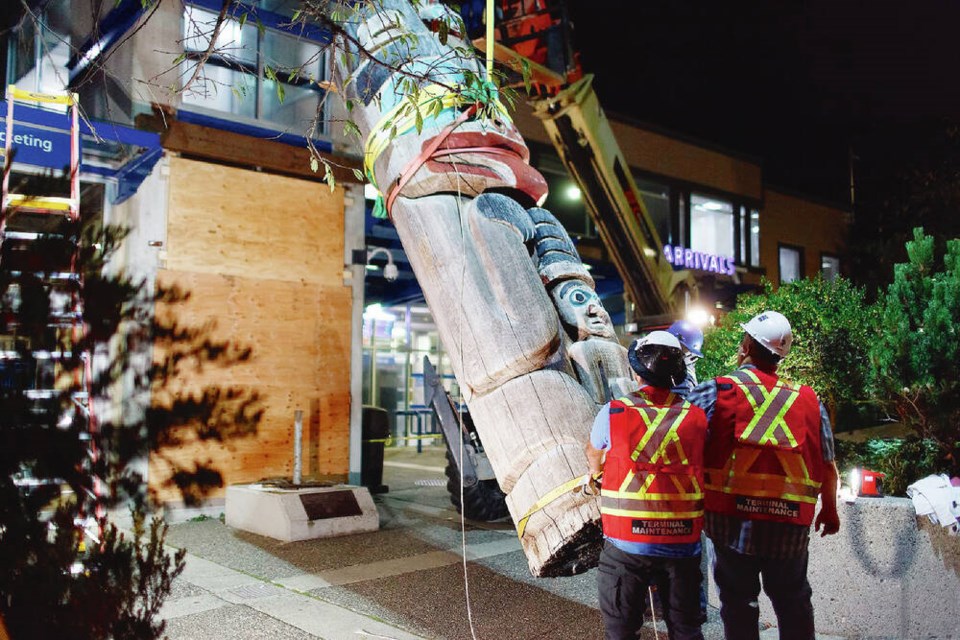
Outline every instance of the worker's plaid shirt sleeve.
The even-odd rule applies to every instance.
[[[834,443],[832,427],[828,412],[822,402],[819,405],[820,412],[821,432],[821,448],[824,462],[831,462],[835,460]]]
[[[686,400],[692,404],[701,408],[706,415],[708,421],[711,420],[716,404],[718,392],[717,384],[715,378],[702,383],[694,388],[687,396]]]

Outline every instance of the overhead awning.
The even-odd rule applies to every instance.
[[[162,155],[160,136],[155,133],[142,131],[115,123],[81,120],[79,124],[81,139],[81,175],[97,175],[116,181],[117,188],[111,199],[113,204],[119,204],[134,194]],[[70,120],[61,112],[19,104],[15,107],[14,142],[18,148],[14,166],[30,167],[57,171],[62,170],[70,165]],[[3,101],[0,105],[0,144],[4,143],[7,112],[7,104]]]

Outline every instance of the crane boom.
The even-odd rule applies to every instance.
[[[554,96],[534,102],[535,115],[540,118],[565,167],[580,186],[590,213],[622,279],[627,293],[637,306],[637,316],[666,315],[676,311],[678,300],[678,286],[685,281],[690,287],[692,279],[687,271],[675,272],[662,253],[663,245],[646,209],[622,152],[592,86],[593,75],[587,75]]]

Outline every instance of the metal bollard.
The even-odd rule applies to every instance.
[[[293,485],[298,486],[301,484],[302,467],[302,451],[303,411],[299,409],[295,411],[294,442],[293,479],[292,479]]]

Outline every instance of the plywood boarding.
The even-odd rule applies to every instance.
[[[343,261],[343,190],[338,187],[333,192],[324,184],[180,158],[172,158],[170,164],[170,187],[166,257],[166,268],[172,271],[224,274],[271,280],[302,281],[329,286],[342,285]]]
[[[193,467],[193,461],[210,462],[222,473],[226,484],[256,481],[268,477],[291,477],[292,466],[294,410],[304,410],[303,474],[345,477],[348,472],[350,384],[349,378],[351,299],[349,288],[327,287],[308,282],[272,281],[202,273],[160,271],[157,281],[166,286],[176,285],[191,293],[190,299],[178,305],[158,305],[158,318],[173,314],[182,326],[200,327],[214,320],[210,338],[229,341],[252,348],[251,360],[225,369],[207,366],[202,371],[190,366],[170,388],[154,394],[159,402],[169,393],[196,391],[209,384],[224,388],[234,386],[258,392],[263,398],[264,415],[256,436],[238,439],[223,445],[194,442],[164,454],[186,467]],[[150,487],[159,490],[171,471],[156,455],[151,461]],[[160,494],[162,500],[179,500],[179,494],[163,489]],[[157,359],[164,354],[163,346],[158,344]]]

